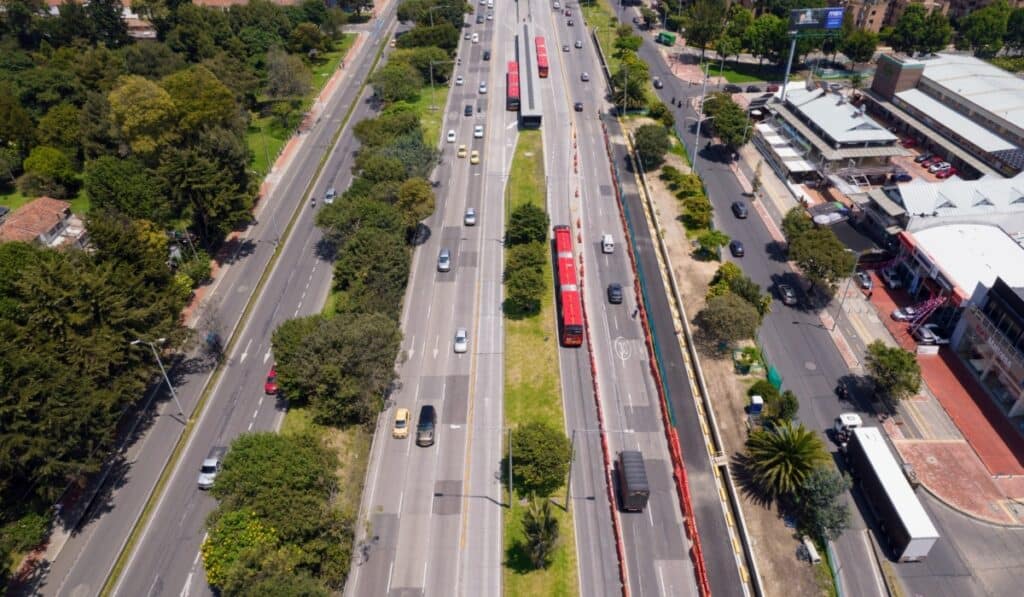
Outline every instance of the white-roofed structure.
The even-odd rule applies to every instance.
[[[914,233],[914,240],[917,250],[923,251],[932,263],[942,271],[946,280],[963,291],[965,296],[973,296],[979,289],[979,285],[985,289],[991,288],[998,276],[1014,287],[1024,287],[1024,248],[999,227],[992,225],[968,224],[950,224],[921,230]]]
[[[962,113],[943,104],[918,89],[912,89],[896,94],[897,97],[920,112],[928,115],[962,137],[969,138],[979,147],[985,151],[990,152],[1015,149],[1014,145],[990,131],[979,126]]]
[[[965,113],[975,113],[995,121],[996,125],[1006,129],[1011,137],[1016,137],[1019,145],[1024,139],[1024,80],[983,60],[968,55],[938,54],[921,60],[924,70],[920,87],[937,95],[945,95],[960,105]]]
[[[802,85],[792,89],[787,89],[786,101],[801,114],[823,133],[823,139],[829,142],[836,149],[848,146],[879,145],[892,145],[897,141],[897,137],[872,119],[864,116],[860,109],[849,103],[843,95],[828,92],[820,88],[808,89]]]
[[[1011,179],[990,177],[973,181],[950,179],[943,182],[926,182],[921,180],[899,185],[899,195],[908,217],[906,229],[916,234],[922,230],[937,226],[945,226],[951,224],[982,224],[999,227],[1007,233],[1014,234],[1024,232],[1024,173]]]

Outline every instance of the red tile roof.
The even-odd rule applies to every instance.
[[[33,242],[42,234],[49,232],[59,223],[65,219],[70,212],[70,203],[48,197],[40,197],[23,205],[8,215],[0,225],[0,242],[22,241],[27,242]]]

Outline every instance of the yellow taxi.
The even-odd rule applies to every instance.
[[[461,158],[465,158],[467,155],[467,146],[464,144],[460,144],[457,151],[457,157]]]
[[[410,412],[407,408],[398,408],[396,411],[394,425],[392,434],[394,438],[403,439],[407,437],[409,432]]]
[[[480,155],[478,150],[473,150],[470,155],[470,163],[475,165],[480,163]]]

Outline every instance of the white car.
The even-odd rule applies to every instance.
[[[468,335],[467,330],[463,328],[458,328],[455,334],[454,341],[454,352],[458,354],[465,353],[468,351]]]
[[[486,82],[480,82],[479,87],[478,89],[480,94],[486,94],[487,92],[487,86]]]
[[[590,79],[589,73],[585,72],[584,71],[581,75],[581,81],[586,82],[588,82]]]
[[[458,75],[455,80],[455,84],[458,86],[462,86],[464,83],[464,78],[462,75]]]
[[[951,168],[953,166],[947,162],[940,162],[933,165],[928,168],[930,173],[937,173]]]
[[[918,312],[913,306],[906,306],[908,307],[898,308],[893,311],[891,315],[892,318],[897,321],[911,321],[918,317]]]
[[[469,207],[465,210],[464,219],[464,226],[475,226],[477,222],[477,213],[474,207]]]
[[[484,126],[482,125],[476,125],[474,128],[474,138],[483,138],[484,136]]]
[[[473,43],[478,43],[479,41],[479,34],[477,33],[473,33],[471,37],[472,44]]]
[[[447,142],[450,143],[454,143],[456,139],[456,135],[455,130],[449,130],[447,134]]]
[[[198,487],[201,489],[209,489],[214,485],[215,479],[222,467],[224,457],[227,451],[226,447],[213,447],[210,451],[206,459],[203,460],[198,478]]]

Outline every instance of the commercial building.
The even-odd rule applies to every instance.
[[[960,55],[940,54],[923,58],[880,55],[871,89],[864,92],[867,111],[885,121],[901,134],[916,140],[920,148],[936,153],[955,166],[964,178],[979,178],[985,176],[1014,177],[1024,169],[1024,80],[977,58]]]

